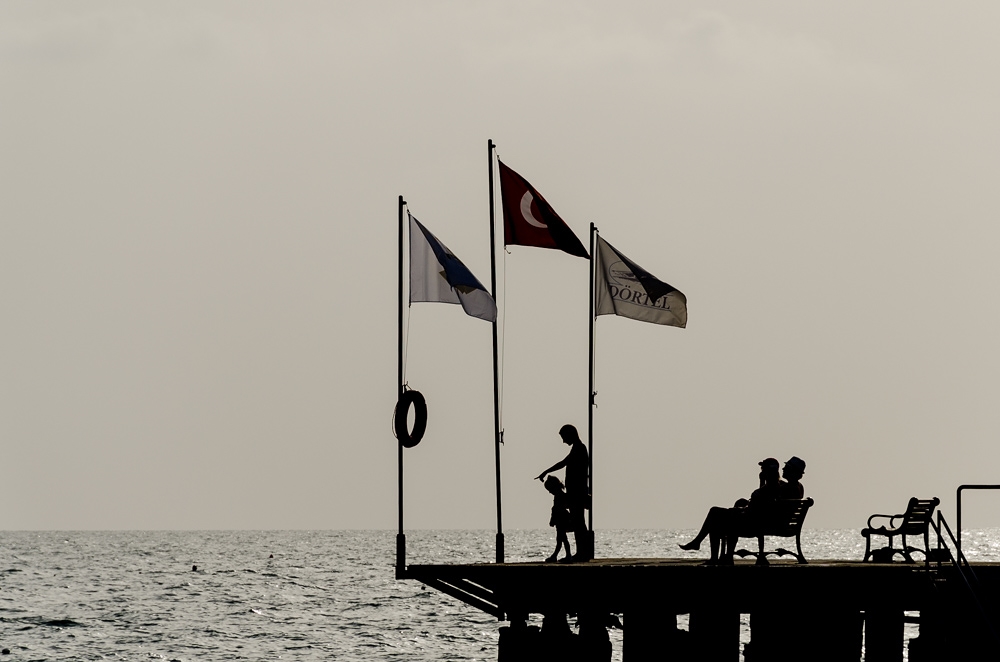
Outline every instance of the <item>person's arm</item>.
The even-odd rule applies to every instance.
[[[543,481],[545,477],[549,474],[554,472],[566,466],[570,457],[568,456],[537,476],[536,479]]]

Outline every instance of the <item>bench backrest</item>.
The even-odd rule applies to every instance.
[[[760,533],[775,536],[795,536],[800,532],[809,508],[815,503],[811,497],[804,499],[783,499],[775,501],[771,507],[768,516],[769,522]]]
[[[903,520],[898,528],[899,532],[907,535],[914,534],[922,534],[927,530],[934,511],[941,501],[937,498],[922,500],[915,497],[910,499],[906,511],[903,515]]]

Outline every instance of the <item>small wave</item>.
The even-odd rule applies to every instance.
[[[42,620],[36,621],[39,625],[62,628],[69,627],[83,627],[83,624],[69,619],[54,619],[52,620]]]

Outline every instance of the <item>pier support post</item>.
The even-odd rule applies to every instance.
[[[584,612],[578,615],[578,655],[574,658],[586,662],[611,662],[612,656],[612,646],[607,628],[607,614],[602,612],[590,613]],[[551,657],[546,660],[556,659]]]
[[[795,611],[784,609],[763,609],[750,613],[751,641],[745,650],[744,662],[796,662],[803,659],[803,652],[808,651],[809,662],[861,662],[863,623],[860,612],[855,610],[803,606]]]
[[[950,652],[948,646],[948,635],[949,626],[944,613],[940,608],[925,605],[920,611],[919,632],[918,637],[911,639],[908,645],[908,659],[912,662],[926,662],[947,659]]]
[[[739,636],[740,632],[740,615],[739,611],[720,609],[705,609],[690,612],[690,631],[692,648],[699,652],[699,659],[708,662],[739,662],[740,654]]]
[[[510,615],[509,626],[501,627],[499,631],[498,654],[498,662],[529,662],[542,659],[539,655],[539,628],[527,626],[527,618],[523,615]]]
[[[678,630],[676,614],[652,608],[637,608],[633,611],[628,611],[625,615],[628,627],[627,633],[623,637],[623,659],[629,662],[643,662],[651,660],[670,662],[690,659],[689,651],[687,647],[687,632]]]
[[[902,609],[886,609],[867,609],[865,615],[865,662],[903,662],[904,616]]]
[[[750,613],[751,640],[744,650],[745,662],[757,662],[780,659],[783,650],[788,650],[783,644],[782,634],[787,630],[783,627],[781,614],[775,610],[763,609]]]

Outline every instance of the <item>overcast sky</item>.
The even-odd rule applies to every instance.
[[[396,389],[397,196],[481,278],[489,283],[487,144],[540,191],[585,243],[591,221],[621,252],[688,295],[689,324],[682,330],[606,316],[598,319],[594,518],[596,527],[694,528],[711,505],[726,505],[754,489],[760,459],[803,457],[811,527],[862,527],[869,513],[900,511],[910,496],[940,496],[952,521],[958,484],[1000,481],[998,198],[1000,170],[999,4],[912,2],[574,2],[4,3],[0,7],[0,432],[2,439],[0,528],[14,529],[391,528],[396,524],[396,443],[390,428]],[[504,512],[506,529],[545,527],[551,498],[533,477],[566,454],[556,432],[567,421],[585,429],[587,410],[587,261],[555,251],[514,246],[499,255],[504,379]],[[408,315],[407,381],[426,395],[431,417],[424,442],[406,453],[407,528],[495,527],[490,326],[450,305],[415,304]],[[966,526],[1000,525],[996,494],[969,497]]]

